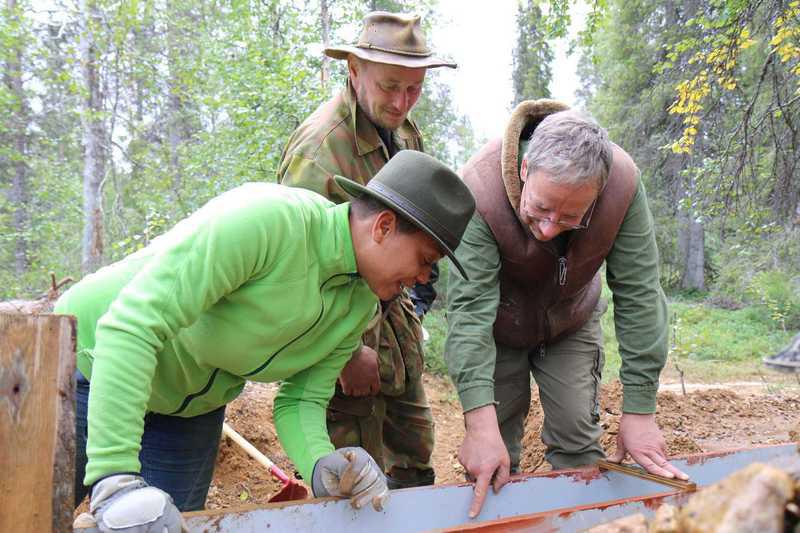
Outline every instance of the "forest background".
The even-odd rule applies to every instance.
[[[243,1],[85,0],[40,2],[2,0],[0,26],[0,299],[36,297],[49,287],[49,272],[77,279],[140,248],[215,195],[247,181],[274,181],[281,150],[290,133],[307,115],[346,83],[344,62],[330,61],[320,53],[324,44],[351,41],[365,12],[377,9],[421,13],[436,48],[436,24],[447,17],[435,0],[279,0]],[[671,300],[672,356],[686,366],[723,360],[752,363],[780,348],[800,324],[800,3],[779,0],[595,0],[589,5],[585,28],[570,44],[579,58],[578,106],[589,111],[639,164],[654,215],[661,258],[661,281]],[[516,44],[513,54],[513,102],[547,97],[555,68],[553,42],[566,36],[574,3],[569,0],[520,0],[517,5]],[[424,134],[427,150],[457,169],[485,142],[453,104],[452,88],[430,70],[421,99],[412,113]],[[441,371],[442,312],[437,310],[429,324],[434,334],[429,367]],[[445,285],[439,282],[440,302],[446,299]],[[612,346],[609,365],[619,364]],[[606,335],[613,340],[609,312]]]

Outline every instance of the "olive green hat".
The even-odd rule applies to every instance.
[[[464,277],[468,279],[465,271],[454,255],[454,251],[459,245],[465,229],[475,210],[475,198],[458,175],[438,160],[419,151],[404,150],[397,153],[365,186],[341,176],[335,176],[336,181],[350,196],[359,197],[365,194],[376,199],[432,237],[455,265]]]
[[[351,54],[368,61],[412,68],[457,67],[455,63],[434,56],[432,51],[427,46],[425,36],[421,28],[419,15],[398,14],[381,11],[376,11],[367,14],[364,18],[362,32],[356,44],[327,47],[323,52],[328,56],[337,59],[345,59]]]

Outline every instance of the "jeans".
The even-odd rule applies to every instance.
[[[145,416],[139,459],[141,464],[141,475],[148,484],[159,488],[170,494],[179,510],[183,512],[203,509],[212,477],[220,440],[225,411],[225,405],[213,411],[199,416],[189,418],[149,413]],[[75,507],[81,502],[89,490],[83,483],[86,465],[87,421],[89,382],[80,372],[76,370],[76,458],[75,481]]]

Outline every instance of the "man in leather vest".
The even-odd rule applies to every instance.
[[[605,261],[607,282],[613,294],[615,324],[622,361],[620,376],[625,396],[614,462],[628,455],[653,474],[687,478],[667,461],[662,434],[655,421],[656,397],[659,375],[667,355],[667,308],[658,273],[658,258],[652,220],[638,170],[628,154],[608,140],[607,133],[592,120],[551,99],[522,102],[513,113],[503,138],[490,142],[462,168],[462,177],[477,199],[477,209],[456,255],[470,277],[468,281],[451,268],[448,287],[448,336],[444,353],[465,414],[466,434],[458,456],[468,475],[476,479],[475,494],[469,516],[478,515],[491,482],[496,493],[519,467],[524,422],[530,405],[530,375],[536,380],[545,417],[542,432],[547,461],[556,469],[592,464],[605,457],[600,438],[598,397],[604,358],[600,319],[607,306],[601,294],[600,269]]]
[[[281,157],[278,178],[282,184],[311,189],[338,203],[348,199],[334,180],[334,175],[342,175],[365,185],[392,158],[402,150],[424,151],[420,131],[408,115],[420,96],[428,68],[457,66],[435,56],[426,44],[419,16],[373,11],[365,17],[361,35],[355,45],[334,46],[324,49],[327,56],[347,61],[349,77],[346,87],[307,118],[292,134]],[[396,300],[382,303],[383,316],[377,316],[364,338],[364,344],[343,370],[327,412],[327,424],[330,437],[336,447],[363,446],[387,472],[390,489],[433,484],[435,476],[431,459],[434,442],[433,418],[422,383],[423,355],[421,318],[435,297],[432,284],[438,271],[435,266],[431,282],[410,287]]]

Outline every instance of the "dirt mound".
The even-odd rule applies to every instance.
[[[246,454],[239,446],[228,439],[222,438],[215,468],[214,479],[210,488],[206,507],[210,509],[223,508],[252,503],[266,503],[271,495],[281,488],[281,483],[273,479],[268,470]],[[226,408],[226,422],[246,439],[275,463],[291,477],[295,472],[294,466],[288,459],[278,441],[272,418],[273,400],[278,388],[275,384],[248,383],[244,393]]]
[[[659,392],[657,420],[664,433],[669,456],[797,440],[800,433],[800,397],[764,388],[759,394],[737,392],[726,388],[692,390],[685,396],[679,392]],[[250,458],[233,443],[224,440],[221,445],[207,508],[226,508],[244,504],[263,504],[280,486],[263,467]],[[433,457],[438,483],[464,481],[464,472],[458,461],[458,450],[464,435],[463,418],[457,396],[449,380],[433,376],[425,376],[425,386],[436,423],[436,444]],[[227,420],[229,424],[292,476],[294,470],[277,441],[272,420],[272,402],[278,386],[272,384],[248,384],[243,394],[227,408]],[[544,447],[540,439],[543,416],[535,388],[527,421],[521,467],[524,473],[550,469],[544,458]],[[622,386],[617,382],[603,386],[601,393],[601,423],[605,431],[601,441],[608,454],[615,450],[622,402]]]
[[[768,444],[796,440],[800,418],[800,400],[798,396],[775,393],[762,395],[738,394],[732,390],[721,388],[693,391],[686,394],[671,392],[660,392],[657,397],[657,421],[664,435],[668,454],[674,456],[761,444]],[[525,472],[548,470],[549,466],[544,460],[545,448],[540,439],[543,416],[537,395],[533,394],[531,409],[526,424],[521,469]],[[601,424],[605,431],[601,442],[608,455],[615,451],[622,404],[622,386],[618,381],[602,387],[601,394]]]

